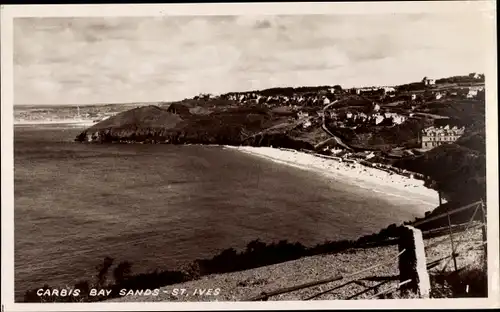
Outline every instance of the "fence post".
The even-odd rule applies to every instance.
[[[411,282],[408,283],[401,287],[401,292],[405,293],[410,290],[416,293],[418,293],[421,298],[428,298],[430,294],[430,281],[426,266],[426,259],[422,232],[418,229],[408,225],[401,227],[399,241],[399,251],[404,251],[399,258],[400,283],[411,279]]]
[[[452,254],[452,256],[451,254],[453,260],[454,266],[455,271],[457,271],[457,264],[455,256],[455,250],[453,237],[451,221],[449,210],[449,205],[446,210],[447,210],[447,218],[449,230],[449,235],[451,244]],[[441,203],[441,193],[439,193],[440,199],[440,205]]]
[[[483,224],[482,229],[482,237],[483,243],[487,242],[487,224],[486,211],[483,200],[481,200],[481,204],[480,202],[482,213],[482,220]],[[482,257],[486,260],[484,262],[486,265],[487,261],[487,244],[484,244],[484,257]]]

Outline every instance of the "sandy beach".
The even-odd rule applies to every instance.
[[[225,148],[234,149],[252,155],[268,159],[275,162],[285,164],[305,170],[313,171],[324,176],[329,179],[336,180],[355,185],[362,188],[368,189],[373,192],[378,192],[388,196],[388,199],[400,201],[412,201],[422,203],[422,210],[427,211],[438,206],[438,192],[424,186],[424,181],[369,167],[356,163],[351,163],[343,162],[332,159],[326,159],[303,152],[267,147],[260,147],[240,146],[240,147],[228,146]]]

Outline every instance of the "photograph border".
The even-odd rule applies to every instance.
[[[493,0],[477,1],[360,2],[310,3],[235,3],[159,4],[45,5],[1,5],[1,113],[2,155],[1,159],[2,191],[1,201],[2,211],[2,281],[2,311],[38,311],[42,310],[61,311],[83,311],[96,309],[106,311],[122,310],[127,311],[146,310],[240,310],[247,309],[258,310],[337,309],[368,308],[373,309],[386,308],[451,308],[455,309],[472,308],[490,308],[499,306],[499,224],[498,187],[498,145],[497,65],[496,6]],[[488,233],[487,231],[488,249],[488,298],[430,299],[394,299],[376,300],[376,306],[372,300],[287,301],[247,302],[220,302],[102,303],[14,303],[14,204],[13,117],[14,94],[13,37],[13,19],[23,17],[105,17],[120,16],[134,17],[198,15],[290,15],[323,14],[370,14],[438,12],[456,12],[480,10],[491,22],[487,35],[489,47],[485,47],[486,129],[487,193]]]

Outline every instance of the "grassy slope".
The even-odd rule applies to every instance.
[[[91,127],[87,130],[90,132],[111,128],[116,129],[136,129],[144,127],[145,128],[166,128],[168,129],[173,128],[181,122],[182,122],[182,118],[178,114],[173,114],[157,106],[147,106],[132,109],[118,114]]]

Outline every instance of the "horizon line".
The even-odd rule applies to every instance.
[[[316,85],[312,86],[305,85],[293,87],[277,86],[256,90],[236,91],[230,91],[222,93],[206,93],[200,92],[196,95],[194,95],[190,98],[187,98],[175,100],[160,100],[146,101],[124,102],[105,103],[101,102],[91,103],[77,104],[73,103],[57,104],[29,104],[25,103],[19,104],[13,104],[14,107],[19,106],[87,106],[94,106],[117,105],[146,104],[157,103],[172,103],[192,99],[196,96],[204,94],[208,94],[218,96],[231,93],[242,93],[259,92],[271,89],[288,88],[295,88],[293,89],[304,87],[314,88],[315,87],[332,87],[336,85],[340,85],[344,90],[355,88],[385,87],[395,87],[407,84],[422,82],[420,81],[413,81],[398,84],[390,85],[355,86],[343,87],[339,84],[331,85]],[[471,72],[465,75],[454,75],[440,78],[436,78],[422,77],[436,80],[450,78],[454,77],[467,76],[472,73],[484,75],[484,73],[480,73],[476,71],[477,72]]]

